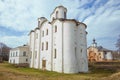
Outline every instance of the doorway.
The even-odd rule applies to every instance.
[[[42,70],[46,70],[46,60],[42,60]]]

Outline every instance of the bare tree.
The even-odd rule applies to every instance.
[[[120,34],[118,40],[117,38],[116,46],[118,51],[120,52]]]
[[[3,60],[7,61],[8,60],[9,52],[10,48],[6,45],[5,44],[0,42],[0,56],[1,56]]]

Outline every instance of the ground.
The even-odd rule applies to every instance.
[[[89,66],[90,68],[89,72],[87,73],[71,74],[64,74],[55,72],[45,71],[35,69],[27,68],[18,68],[13,65],[9,64],[6,62],[4,63],[0,63],[0,80],[120,80],[120,72],[117,68],[117,70],[113,69],[114,70],[110,69],[108,69],[104,68],[106,69],[101,68],[97,69],[99,68]],[[120,66],[120,65],[114,65],[116,66]]]

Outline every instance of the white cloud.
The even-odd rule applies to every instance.
[[[88,43],[89,45],[91,40],[92,42],[92,38],[97,38],[101,44],[102,45],[109,48],[110,49],[115,49],[115,42],[117,38],[120,33],[119,31],[120,29],[119,25],[120,25],[119,21],[120,19],[120,10],[118,9],[117,9],[120,5],[117,7],[115,6],[119,3],[114,2],[111,0],[109,0],[109,2],[105,4],[107,5],[102,6],[96,10],[95,14],[87,18],[84,22],[84,24],[85,22],[88,26],[87,30],[89,34],[88,35]]]
[[[11,47],[15,47],[28,43],[28,36],[17,36],[19,37],[15,36],[5,36],[1,38],[1,42],[2,42],[6,44],[7,44],[7,46]]]
[[[104,43],[101,45],[108,44],[104,42],[110,41],[109,40],[109,39],[105,39],[105,41],[102,39],[105,38],[115,38],[112,40],[110,40],[112,44],[113,43],[117,37],[119,33],[119,29],[120,22],[119,24],[120,18],[120,1],[116,0],[107,0],[109,1],[103,4],[101,1],[101,0],[65,0],[31,0],[33,1],[27,0],[4,0],[4,2],[0,1],[0,26],[11,28],[17,31],[24,31],[28,32],[32,29],[34,29],[37,25],[37,18],[43,16],[47,18],[48,19],[50,19],[50,15],[56,6],[62,5],[68,8],[68,18],[75,18],[79,20],[79,21],[83,21],[84,19],[84,23],[86,23],[88,27],[87,26],[88,36],[88,43],[89,45],[94,37],[100,40],[101,43]],[[17,36],[19,37],[13,36],[3,36],[5,37],[1,37],[3,41],[7,42],[8,44],[12,46],[13,45],[19,44],[24,42],[26,40],[23,41],[19,40],[19,38],[23,38],[23,36]],[[18,39],[18,41],[18,43],[12,44],[12,39]],[[85,9],[84,6],[87,4],[92,5],[92,6]],[[94,5],[93,3],[90,3],[94,1]],[[6,40],[9,39],[11,40]],[[5,34],[4,32],[3,34]],[[111,34],[112,32],[112,36]],[[112,46],[114,46],[113,44]]]
[[[26,0],[5,0],[4,2],[0,1],[0,14],[1,12],[0,19],[0,25],[3,26],[15,29],[15,30],[24,31],[22,30],[30,31],[28,30],[35,28],[33,27],[37,26],[37,18],[40,17],[44,16],[48,18],[49,20],[50,14],[51,14],[53,9],[57,6],[59,5],[57,4],[61,1],[57,1],[49,0],[49,2],[48,4],[48,0],[32,0],[34,1]]]

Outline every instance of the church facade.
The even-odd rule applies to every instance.
[[[93,42],[91,46],[90,47],[89,46],[87,50],[88,56],[88,61],[93,62],[93,61],[97,62],[104,61],[109,61],[113,60],[113,58],[112,51],[102,47],[103,46],[97,46],[97,42],[96,44],[95,39],[93,39]]]
[[[38,18],[38,27],[37,27],[33,30],[30,31],[29,35],[29,39],[30,57],[30,67],[33,68],[45,70],[54,71],[62,73],[70,73],[87,72],[88,70],[88,66],[87,53],[87,49],[86,34],[87,36],[86,27],[87,27],[85,23],[79,22],[74,19],[67,19],[67,10],[66,8],[62,6],[57,6],[59,7],[56,7],[50,17],[52,19],[49,21],[44,17],[42,17]]]

